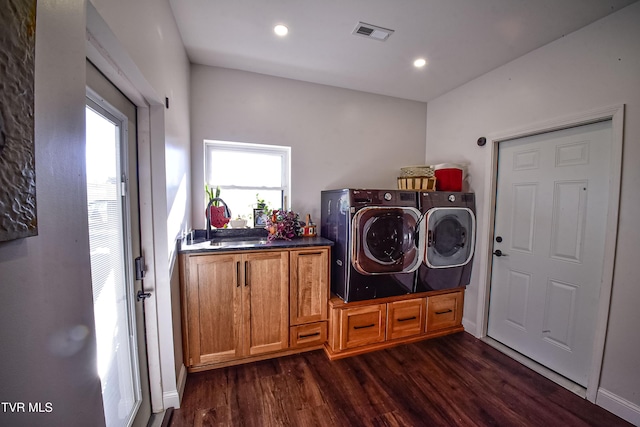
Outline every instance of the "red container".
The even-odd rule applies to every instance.
[[[210,206],[210,222],[211,226],[218,228],[223,228],[230,220],[230,218],[225,217],[225,207],[223,206],[218,207],[214,206]]]
[[[436,181],[436,187],[437,191],[445,191],[458,192],[462,191],[463,173],[463,166],[455,164],[442,164],[434,166]]]

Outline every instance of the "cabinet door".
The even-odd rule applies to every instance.
[[[241,318],[240,314],[241,292],[239,272],[241,257],[237,255],[221,255],[191,256],[188,262],[188,280],[186,286],[186,302],[185,307],[188,327],[187,332],[188,352],[186,356],[188,365],[193,366],[221,362],[237,358],[242,355],[241,340]]]
[[[385,341],[385,330],[386,304],[377,304],[373,305],[365,306],[354,308],[342,309],[340,314],[341,318],[341,326],[340,331],[341,335],[340,346],[341,350]]]
[[[298,325],[326,320],[327,316],[329,269],[328,265],[329,249],[310,249],[306,250],[296,250],[291,252],[290,300],[291,306],[290,321],[291,325]]]
[[[387,312],[387,339],[393,339],[411,336],[420,334],[424,330],[425,312],[425,298],[412,299],[388,303]]]
[[[243,264],[242,268],[243,278],[243,313],[244,335],[244,355],[256,355],[288,348],[289,324],[289,255],[286,251],[270,251],[243,255]]]
[[[455,292],[427,297],[427,313],[426,332],[431,332],[442,329],[458,326],[462,324],[463,304],[463,291],[457,291]]]

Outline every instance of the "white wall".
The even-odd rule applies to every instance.
[[[190,161],[189,154],[189,62],[169,4],[168,0],[141,0],[137,1],[123,0],[91,0],[95,7],[123,45],[144,76],[162,99],[169,98],[169,109],[165,110],[165,150],[167,216],[170,222],[168,232],[170,250],[173,250],[174,239],[185,227],[190,213],[184,209],[190,207],[188,190]]]
[[[484,213],[487,200],[483,200],[488,150],[475,145],[478,137],[502,133],[543,121],[618,104],[626,104],[622,183],[618,239],[610,317],[600,386],[612,395],[622,399],[622,406],[630,404],[634,422],[640,422],[640,338],[638,326],[640,322],[640,287],[638,283],[637,257],[640,252],[640,230],[638,223],[640,208],[640,169],[637,164],[640,157],[640,3],[636,3],[612,15],[526,55],[430,102],[427,117],[426,158],[431,162],[462,160],[470,163],[470,189],[478,194],[479,227],[486,229],[488,219]],[[465,323],[479,328],[470,332],[480,334],[480,325],[476,325],[479,275],[481,268],[477,258],[471,285],[467,289],[465,300]],[[477,248],[487,248],[487,236],[480,233]]]
[[[157,118],[156,122],[163,122],[162,129],[151,129],[151,167],[153,203],[153,238],[155,246],[155,287],[154,291],[158,336],[157,347],[152,339],[148,339],[149,352],[159,352],[163,408],[179,406],[177,378],[183,366],[182,353],[173,351],[182,344],[174,341],[174,335],[180,342],[180,318],[175,316],[175,307],[179,307],[177,283],[170,278],[175,265],[175,239],[189,226],[190,206],[189,69],[190,65],[175,22],[168,0],[142,0],[133,2],[128,0],[90,0],[121,43],[124,50],[133,61],[155,93],[163,103],[165,97],[169,98],[169,108],[164,110],[164,116],[152,115],[152,119]]]
[[[39,236],[0,244],[0,383],[0,399],[4,402],[52,402],[52,413],[11,413],[0,410],[0,426],[65,425],[102,426],[104,422],[99,378],[97,374],[86,205],[85,152],[85,1],[63,2],[52,0],[38,0],[37,5],[35,95],[35,155]]]
[[[292,197],[291,208],[302,215],[310,213],[317,223],[320,218],[320,190],[349,187],[396,188],[400,167],[420,163],[424,156],[426,104],[418,102],[241,71],[197,65],[193,65],[191,77],[192,194],[194,226],[204,227],[204,199],[203,140],[208,139],[292,146]]]
[[[86,1],[39,0],[37,14],[35,123],[36,127],[36,175],[39,236],[0,244],[0,333],[2,369],[0,373],[0,394],[2,402],[52,402],[54,412],[41,414],[7,413],[0,410],[0,425],[104,425],[99,377],[97,376],[86,207],[84,158],[85,114]],[[155,147],[154,184],[159,184],[161,212],[154,231],[163,245],[161,264],[162,273],[156,277],[161,357],[163,372],[162,384],[165,402],[177,402],[169,260],[174,235],[187,226],[189,218],[189,151],[190,147],[188,109],[189,64],[167,1],[120,2],[96,0],[97,7],[158,94],[171,98],[171,108],[165,111],[159,145]],[[88,336],[78,335],[79,327],[88,330]]]

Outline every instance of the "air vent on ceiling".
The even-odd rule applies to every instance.
[[[380,41],[386,41],[389,37],[394,31],[389,29],[384,28],[361,22],[359,22],[356,26],[352,33],[352,34]]]

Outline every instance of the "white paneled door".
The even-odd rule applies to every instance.
[[[488,334],[492,338],[586,388],[593,348],[604,256],[611,148],[611,121],[606,121],[503,142],[499,146],[498,172]]]

